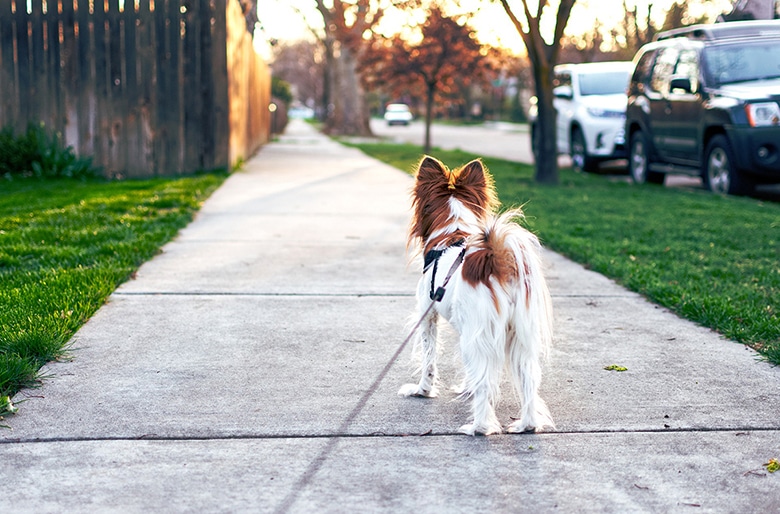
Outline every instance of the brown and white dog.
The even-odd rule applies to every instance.
[[[437,375],[437,322],[439,315],[448,320],[460,336],[460,354],[465,374],[461,395],[472,400],[473,420],[460,428],[460,432],[471,435],[502,433],[502,426],[495,413],[503,371],[507,370],[521,407],[520,417],[507,427],[507,432],[527,432],[554,426],[548,410],[538,393],[541,377],[541,360],[552,340],[552,304],[542,271],[541,248],[538,238],[512,220],[523,216],[519,208],[497,216],[498,202],[492,179],[480,160],[473,161],[460,168],[451,171],[438,160],[427,156],[419,163],[413,194],[413,218],[409,235],[409,246],[420,246],[425,259],[425,268],[417,290],[418,316],[425,316],[416,335],[415,346],[422,359],[420,383],[403,385],[399,391],[400,396],[436,397]],[[445,295],[437,302],[435,293],[449,277]]]

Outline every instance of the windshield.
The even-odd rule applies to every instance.
[[[629,70],[622,71],[614,71],[583,74],[579,76],[579,82],[580,96],[597,95],[624,94],[627,88],[629,77]]]
[[[714,87],[718,87],[722,85],[773,78],[780,78],[780,39],[772,41],[766,41],[755,43],[739,43],[709,47],[704,49],[703,59],[704,71],[708,79],[707,82]]]

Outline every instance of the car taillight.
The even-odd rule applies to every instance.
[[[752,127],[780,125],[780,107],[777,103],[770,102],[760,103],[747,104],[745,108],[749,123]]]

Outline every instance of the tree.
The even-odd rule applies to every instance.
[[[703,14],[697,17],[691,14],[691,7],[698,4],[701,12],[701,4],[707,0],[676,0],[672,5],[665,9],[666,14],[662,23],[658,24],[653,15],[660,7],[651,1],[646,4],[645,9],[640,10],[638,1],[634,0],[632,8],[627,0],[623,0],[624,19],[623,24],[614,28],[611,32],[612,39],[617,45],[613,50],[615,59],[622,60],[631,60],[641,46],[652,41],[658,32],[698,23],[706,23],[714,21],[713,16],[720,13],[711,12],[710,16]]]
[[[499,0],[502,6],[524,41],[532,67],[538,111],[537,125],[539,141],[536,163],[535,178],[537,182],[553,184],[558,183],[558,175],[556,137],[556,115],[553,104],[553,67],[557,62],[564,30],[567,24],[575,0],[559,0],[556,10],[545,0],[538,0],[535,13],[531,12],[528,0],[521,0],[525,25],[520,20],[511,7],[509,0]],[[555,24],[551,42],[546,42],[541,32],[541,20],[546,11],[555,15]]]
[[[426,16],[423,22],[415,28],[419,30],[418,38],[412,41],[397,34],[390,38],[376,37],[370,51],[364,56],[363,63],[371,71],[366,81],[373,86],[382,85],[396,95],[403,91],[420,92],[425,104],[425,136],[424,149],[427,154],[431,146],[430,129],[435,102],[458,87],[468,86],[476,81],[485,80],[494,68],[495,54],[489,47],[480,44],[476,39],[474,30],[462,21],[444,15],[439,6],[434,4],[425,9]]]
[[[325,95],[328,100],[325,128],[327,133],[346,135],[371,135],[369,123],[369,114],[365,99],[359,64],[362,53],[369,43],[368,36],[381,19],[386,8],[394,6],[400,8],[408,4],[414,4],[415,0],[333,0],[327,6],[325,0],[316,0],[316,6],[324,20],[324,35],[321,40],[325,48],[326,59],[325,76]]]

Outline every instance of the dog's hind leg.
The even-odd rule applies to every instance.
[[[421,354],[421,377],[418,384],[411,383],[403,385],[398,392],[399,396],[430,397],[437,397],[437,391],[436,385],[437,377],[437,365],[436,361],[437,355],[437,323],[438,315],[434,310],[422,321],[418,335],[419,339],[417,343]]]
[[[471,398],[472,406],[473,422],[460,427],[459,432],[469,435],[481,434],[490,435],[502,432],[502,427],[497,418],[494,407],[499,398],[499,388],[503,363],[503,344],[496,344],[495,339],[482,331],[477,337],[461,336],[461,353],[465,371],[465,376],[466,389],[462,395]]]
[[[541,380],[541,374],[540,357],[536,348],[526,346],[515,340],[510,348],[510,363],[513,385],[521,404],[521,418],[515,421],[507,428],[507,432],[516,433],[531,432],[541,430],[545,427],[555,428],[547,406],[538,393]]]

